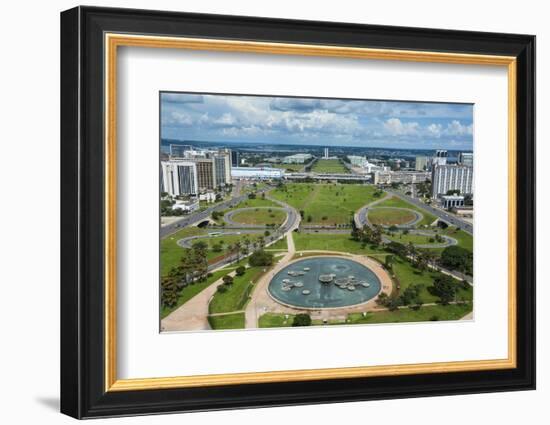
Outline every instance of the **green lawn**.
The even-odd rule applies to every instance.
[[[431,225],[436,219],[436,217],[422,209],[395,196],[382,202],[376,205],[376,207],[391,207],[408,208],[420,212],[424,216],[423,220],[418,223],[418,226]]]
[[[272,167],[275,168],[282,169],[291,172],[299,172],[304,168],[305,164],[273,164]]]
[[[289,315],[289,320],[285,319],[285,315],[277,313],[268,313],[261,315],[258,322],[260,328],[268,328],[287,327],[292,325],[293,315]]]
[[[373,253],[378,254],[385,252],[380,249],[373,249],[368,245],[364,248],[361,247],[361,243],[356,241],[352,240],[349,234],[310,233],[300,232],[294,232],[293,237],[295,245],[297,251],[312,250],[321,250],[338,251],[357,254],[369,254]]]
[[[283,210],[277,209],[257,208],[254,210],[250,210],[238,212],[232,215],[232,219],[233,221],[244,224],[259,225],[264,225],[273,224],[277,226],[283,223],[286,218],[286,214]]]
[[[285,237],[284,237],[273,244],[267,247],[266,250],[272,250],[270,249],[277,250],[284,250],[284,251],[288,250],[287,238]]]
[[[196,282],[182,289],[179,296],[177,304],[173,307],[162,307],[160,313],[161,319],[167,316],[182,305],[223,276],[229,272],[226,270],[220,270],[213,273],[211,277],[207,278],[204,282]]]
[[[252,199],[248,199],[248,198],[242,201],[235,207],[230,210],[232,210],[241,208],[258,207],[279,207],[281,206],[268,199],[262,199],[260,194],[256,198]],[[229,209],[225,212],[230,211]]]
[[[227,291],[223,293],[217,292],[214,296],[209,305],[209,313],[224,313],[242,310],[248,301],[248,296],[254,286],[249,282],[256,282],[259,277],[263,274],[263,268],[259,267],[251,267],[246,269],[245,275],[239,276],[235,276],[233,284],[228,286]]]
[[[393,271],[400,286],[400,292],[402,292],[411,285],[416,284],[424,285],[419,295],[424,303],[430,303],[439,301],[439,298],[429,292],[428,287],[432,286],[435,278],[439,276],[439,272],[431,271],[425,271],[421,273],[416,269],[407,261],[403,260],[396,256],[394,256]],[[458,291],[457,296],[467,300],[473,300],[473,288],[469,285],[467,290],[460,288]],[[457,284],[460,285],[460,281],[456,280]]]
[[[440,234],[448,235],[458,241],[458,245],[472,252],[473,252],[473,236],[466,232],[462,230],[457,229],[454,227],[450,227],[440,231]]]
[[[160,272],[161,276],[165,275],[172,267],[177,265],[180,261],[183,250],[184,249],[177,244],[178,239],[179,240],[186,237],[207,234],[206,230],[195,227],[187,227],[180,230],[174,234],[160,240]]]
[[[399,225],[411,222],[416,218],[415,214],[410,211],[398,209],[383,207],[378,207],[380,208],[369,209],[368,216],[369,221],[374,224],[383,225]]]
[[[235,313],[231,314],[216,316],[209,316],[208,320],[212,329],[216,330],[231,329],[245,329],[245,313]]]
[[[472,310],[472,303],[466,304],[459,304],[424,306],[417,310],[413,310],[409,308],[402,308],[393,312],[387,311],[367,312],[366,317],[359,313],[353,313],[348,315],[348,321],[338,320],[332,320],[327,325],[358,324],[393,323],[415,322],[430,321],[436,319],[441,321],[448,320],[459,320]],[[294,315],[290,314],[287,320],[285,315],[281,313],[265,313],[259,319],[259,328],[273,328],[288,327],[292,326]],[[323,325],[322,321],[316,319],[311,325]]]
[[[377,199],[372,195],[377,191],[374,187],[369,185],[349,184],[327,184],[305,183],[289,183],[280,188],[274,189],[271,193],[272,197],[288,204],[299,210],[304,210],[303,225],[312,224],[321,225],[349,224],[355,212],[364,205]]]
[[[387,323],[418,322],[434,320],[459,320],[472,310],[472,303],[465,304],[456,304],[428,306],[422,306],[419,310],[415,310],[408,308],[402,308],[392,312],[388,311],[368,312],[365,317],[360,313],[356,313],[348,315],[349,323],[354,324]]]
[[[397,232],[392,235],[385,235],[390,239],[397,242],[404,244],[408,244],[409,242],[415,244],[420,244],[424,245],[428,244],[433,245],[437,245],[445,242],[436,242],[435,239],[429,236],[409,233],[410,234],[404,234],[401,232]],[[431,243],[430,238],[434,239]]]
[[[321,173],[327,173],[342,174],[349,173],[349,171],[343,164],[339,159],[318,159],[314,164],[312,168],[312,172]]]

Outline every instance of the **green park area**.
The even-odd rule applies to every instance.
[[[208,277],[203,281],[198,281],[186,286],[180,290],[179,295],[177,301],[174,305],[170,306],[163,305],[160,312],[161,319],[167,316],[196,295],[219,279],[223,276],[229,272],[223,269],[214,272]]]
[[[459,320],[471,311],[472,307],[471,303],[460,303],[462,304],[434,305],[424,306],[418,309],[406,307],[391,311],[384,310],[380,311],[373,311],[364,313],[353,313],[348,315],[346,319],[332,320],[325,324],[320,320],[313,320],[311,325],[328,325],[361,324],[398,323],[415,322],[422,322],[446,320]],[[294,315],[290,314],[272,313],[265,313],[259,319],[259,328],[272,328],[289,327],[293,326]]]
[[[356,241],[351,238],[350,234],[346,233],[334,233],[330,234],[326,233],[316,233],[294,232],[293,237],[295,245],[297,251],[338,251],[346,253],[359,254],[384,254],[385,252],[381,249],[377,248],[373,248],[369,245],[364,245],[360,242]]]
[[[212,329],[217,330],[242,329],[245,327],[245,314],[241,312],[240,313],[222,314],[224,315],[209,316],[208,319],[210,325]]]
[[[400,225],[412,222],[417,217],[412,211],[405,209],[394,208],[380,207],[375,207],[368,210],[368,220],[373,224],[387,226],[396,225]]]
[[[243,224],[256,225],[266,225],[279,226],[285,221],[286,217],[285,211],[277,208],[256,207],[253,209],[245,210],[234,213],[231,218],[234,222]]]
[[[329,226],[345,224],[350,224],[355,212],[364,205],[375,200],[376,189],[372,186],[348,184],[320,183],[288,183],[274,189],[270,194],[273,198],[286,203],[303,213],[302,225],[324,225]]]
[[[305,165],[306,164],[275,164],[271,167],[285,170],[289,172],[298,172],[302,171]]]
[[[264,272],[264,267],[250,267],[245,269],[244,274],[234,276],[230,284],[222,284],[210,302],[209,309],[209,314],[236,312],[243,310],[247,303],[254,284],[261,276]]]
[[[350,172],[343,164],[339,159],[318,159],[314,164],[311,171],[317,173],[343,174]]]
[[[407,244],[411,243],[417,245],[432,245],[436,246],[440,245],[446,241],[443,240],[439,243],[434,236],[429,236],[420,234],[408,233],[401,231],[397,231],[390,234],[386,234],[385,236],[394,241],[403,244]]]
[[[377,208],[384,207],[406,208],[411,209],[421,213],[424,217],[423,220],[418,223],[418,226],[428,226],[432,224],[436,219],[436,217],[426,211],[425,210],[405,201],[400,198],[394,196],[388,199],[387,199],[376,205]],[[369,219],[371,217],[369,213]]]

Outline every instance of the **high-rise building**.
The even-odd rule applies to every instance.
[[[193,160],[196,165],[197,170],[198,182],[199,190],[202,191],[216,188],[214,170],[214,160],[210,158],[198,158]]]
[[[188,145],[170,144],[170,147],[169,154],[172,159],[177,158],[183,158],[187,155],[185,153],[189,151],[192,151],[192,146]]]
[[[473,153],[471,152],[461,152],[459,155],[458,159],[458,163],[462,165],[473,166]]]
[[[190,195],[198,194],[198,180],[196,164],[194,162],[186,161],[163,161],[161,164],[162,177],[161,184],[161,191],[166,192],[171,196]]]
[[[213,155],[214,163],[214,168],[215,186],[222,186],[231,182],[231,156],[230,151],[222,151],[219,153]]]
[[[415,161],[415,170],[418,171],[424,171],[428,170],[428,157],[426,156],[416,156]]]
[[[324,149],[324,159],[328,159],[329,157],[329,149],[330,148],[326,147]]]
[[[234,167],[238,167],[240,164],[240,155],[238,151],[234,150],[232,150],[231,153],[231,165]]]
[[[437,150],[435,155],[432,159],[432,166],[442,165],[446,165],[447,161],[448,154],[447,150]]]
[[[446,195],[451,190],[458,190],[460,195],[473,194],[473,169],[471,166],[461,165],[435,165],[432,170],[432,197],[436,198],[440,195]]]

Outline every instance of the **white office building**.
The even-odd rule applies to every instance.
[[[245,179],[258,180],[279,179],[283,178],[284,174],[284,170],[276,168],[265,167],[232,167],[231,171],[231,175],[233,179]]]
[[[432,171],[432,197],[436,198],[440,195],[446,195],[449,190],[458,190],[461,195],[473,194],[473,169],[471,166],[459,165],[435,165]]]
[[[308,154],[300,153],[301,154],[296,154],[284,157],[283,162],[283,163],[290,164],[303,164],[312,159],[312,155]]]
[[[191,195],[198,194],[198,181],[196,163],[189,161],[162,161],[161,166],[162,175],[161,182],[161,192],[167,192],[170,196]]]
[[[373,171],[373,180],[374,184],[389,184],[393,183],[412,184],[424,182],[430,179],[430,172],[404,171],[397,171],[386,170],[382,171]]]
[[[432,167],[445,165],[447,164],[447,160],[448,154],[447,150],[437,150],[435,155],[432,159]]]
[[[473,153],[471,152],[461,152],[458,157],[458,162],[459,164],[473,167]]]
[[[415,170],[420,171],[427,171],[429,167],[428,162],[429,158],[426,156],[416,156],[415,161]]]

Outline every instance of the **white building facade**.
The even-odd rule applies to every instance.
[[[189,161],[163,161],[161,164],[162,175],[161,184],[161,191],[166,192],[171,196],[190,195],[194,195],[198,193],[198,181],[196,163]]]
[[[452,190],[458,190],[461,195],[473,194],[473,169],[471,166],[457,165],[435,165],[432,171],[432,197],[436,198],[440,195],[445,195]]]
[[[232,167],[231,172],[231,177],[234,179],[243,179],[260,180],[275,179],[279,179],[283,178],[284,174],[284,170],[275,168],[265,167]]]

